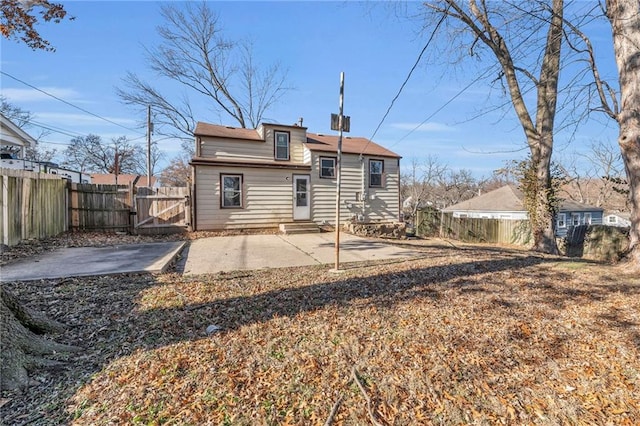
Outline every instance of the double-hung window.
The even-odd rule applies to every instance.
[[[242,208],[242,175],[221,174],[221,208]]]
[[[336,157],[320,157],[320,178],[336,178]]]
[[[592,221],[592,214],[590,213],[584,213],[584,224],[587,225],[591,225]]]
[[[375,160],[371,159],[369,162],[369,187],[382,187],[383,185],[382,179],[383,175],[384,168],[384,164],[383,160]]]
[[[571,225],[574,226],[578,226],[580,225],[581,217],[580,213],[572,213],[571,216]]]
[[[557,228],[565,228],[566,226],[566,214],[564,213],[559,213],[557,216]]]
[[[275,160],[289,160],[290,156],[290,136],[289,132],[276,131],[274,132],[275,144]]]

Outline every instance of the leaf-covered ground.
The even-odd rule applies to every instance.
[[[640,425],[640,277],[612,266],[587,263],[504,249],[443,244],[426,241],[423,258],[397,262],[346,265],[343,273],[332,273],[329,266],[246,271],[187,278],[178,274],[113,276],[7,284],[29,305],[70,326],[64,334],[50,337],[85,349],[71,356],[65,370],[37,372],[33,385],[25,394],[2,394],[0,417],[6,424],[228,424],[232,425],[279,424],[394,424],[533,424]],[[220,328],[207,335],[210,324]]]

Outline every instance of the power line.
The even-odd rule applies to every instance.
[[[492,71],[493,70],[489,69],[479,76],[458,92],[451,98],[437,109],[424,120],[401,138],[389,147],[390,148],[396,145],[405,139],[411,134],[442,110],[472,86]]]
[[[418,56],[415,62],[404,81],[400,87],[397,93],[392,100],[390,104],[382,118],[372,135],[367,142],[363,148],[360,155],[362,155],[370,142],[375,136],[382,125],[402,92],[422,58],[423,55],[427,49],[430,45],[436,33],[440,26],[444,21],[447,15],[444,12],[443,14],[431,33],[430,37]]]
[[[28,124],[47,130],[67,136],[72,137],[72,138],[85,136],[84,134],[76,132],[70,130],[66,130],[56,127],[49,125],[44,124],[33,120],[29,120]]]
[[[129,128],[118,123],[84,109],[56,96],[28,83],[13,76],[1,70],[0,73],[35,90],[36,90],[61,102],[65,104],[104,121],[122,128],[136,133],[141,134],[139,130]]]

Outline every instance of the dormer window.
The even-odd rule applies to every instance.
[[[274,134],[275,142],[274,146],[275,154],[275,160],[289,160],[290,154],[290,136],[289,132],[275,131]]]

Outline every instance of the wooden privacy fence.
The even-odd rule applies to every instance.
[[[68,230],[77,231],[96,231],[156,234],[189,231],[190,227],[190,195],[189,188],[137,188],[131,185],[103,185],[70,183],[59,176],[11,169],[1,169],[2,189],[0,193],[1,210],[0,215],[0,243],[10,246],[15,245],[24,240],[52,237]]]
[[[188,231],[190,222],[189,195],[189,188],[152,188],[128,186],[81,184],[71,184],[70,191],[70,225],[72,230],[87,231],[107,231],[156,234]]]
[[[419,236],[438,236],[442,238],[450,238],[466,242],[479,243],[492,243],[505,244],[528,245],[531,241],[531,233],[529,221],[523,220],[490,219],[476,218],[455,218],[452,213],[441,213],[437,214],[420,212],[417,216],[417,231]]]
[[[155,234],[163,233],[182,232],[188,229],[190,224],[190,199],[189,188],[177,187],[165,187],[163,188],[138,188],[135,197],[135,223],[136,233]]]
[[[130,213],[132,209],[132,195],[131,188],[122,185],[88,184],[71,183],[69,187],[70,200],[69,209],[69,215],[70,229],[74,231],[100,231],[127,232],[132,227]]]
[[[0,200],[2,207],[0,215],[1,225],[1,240],[3,244],[10,246],[17,244],[22,240],[35,239],[41,239],[57,235],[67,230],[67,196],[66,181],[58,176],[12,169],[1,169],[2,187],[0,194]]]

